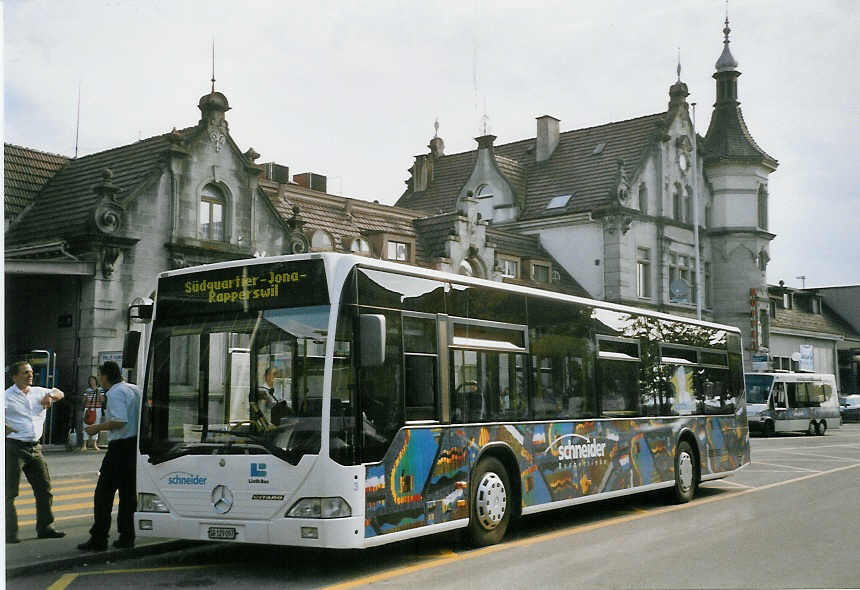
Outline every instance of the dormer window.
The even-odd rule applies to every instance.
[[[207,184],[201,192],[201,197],[199,209],[199,237],[206,240],[221,241],[225,239],[225,220],[226,200],[222,191],[216,186],[212,184]]]
[[[316,230],[313,234],[311,240],[311,249],[316,251],[331,250],[333,243],[331,236],[326,232],[322,230]]]
[[[532,266],[532,280],[537,282],[550,283],[550,267],[547,265],[534,263]]]
[[[410,261],[409,243],[394,241],[389,240],[387,243],[387,259],[392,260],[406,262]]]
[[[519,278],[519,261],[511,259],[503,258],[499,258],[499,266],[502,272],[503,277],[515,278]]]
[[[351,241],[350,248],[350,252],[357,254],[366,255],[370,255],[371,249],[369,243],[365,239],[361,238],[356,238]]]
[[[485,184],[479,186],[475,193],[475,197],[479,199],[485,199],[493,197],[493,193],[492,188]]]

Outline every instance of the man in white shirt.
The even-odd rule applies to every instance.
[[[14,502],[19,492],[21,471],[25,475],[32,488],[35,497],[37,514],[36,527],[38,538],[61,538],[66,534],[53,529],[52,499],[50,475],[39,445],[46,417],[46,410],[55,402],[63,399],[64,395],[60,390],[33,386],[33,369],[27,361],[13,363],[10,369],[14,384],[5,391],[5,437],[6,543],[18,543],[18,522]]]
[[[119,366],[115,362],[109,361],[99,366],[99,378],[102,386],[106,391],[106,413],[104,422],[87,426],[84,431],[91,436],[103,430],[108,432],[108,449],[101,466],[94,497],[94,523],[91,528],[89,540],[77,546],[82,551],[99,551],[107,549],[107,543],[111,522],[111,513],[115,495],[119,491],[119,505],[117,519],[118,540],[113,543],[116,548],[129,548],[134,546],[135,533],[133,519],[136,503],[136,444],[141,395],[136,385],[125,383]]]

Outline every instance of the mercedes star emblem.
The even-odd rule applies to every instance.
[[[211,496],[211,503],[215,513],[224,514],[230,511],[233,505],[233,494],[225,485],[218,485],[213,490]]]

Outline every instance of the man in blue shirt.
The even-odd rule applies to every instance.
[[[52,498],[50,477],[47,465],[41,453],[39,442],[43,432],[47,408],[64,397],[63,391],[33,386],[33,369],[27,361],[15,362],[10,368],[14,384],[5,391],[5,474],[6,504],[6,543],[18,543],[18,522],[14,502],[19,492],[20,477],[22,470],[33,489],[36,503],[36,526],[38,538],[61,538],[66,534],[53,529]]]
[[[115,493],[119,491],[119,506],[117,520],[118,540],[114,542],[114,548],[133,548],[135,535],[133,519],[136,503],[136,442],[141,395],[136,385],[125,383],[119,366],[115,362],[109,361],[99,366],[99,378],[102,386],[106,391],[106,413],[104,422],[88,426],[84,429],[91,436],[103,430],[108,431],[108,449],[102,463],[94,498],[94,523],[90,530],[90,539],[77,547],[86,551],[106,550],[111,521],[111,514]]]

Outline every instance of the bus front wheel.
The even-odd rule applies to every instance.
[[[680,503],[686,503],[693,499],[697,488],[697,471],[696,456],[690,444],[685,440],[679,441],[675,459],[675,485],[674,490],[676,500]]]
[[[498,543],[504,536],[511,518],[512,507],[510,503],[512,490],[508,473],[503,464],[497,459],[493,457],[486,457],[479,462],[473,473],[471,480],[471,501],[469,525],[468,529],[471,540],[475,545],[484,546]]]

